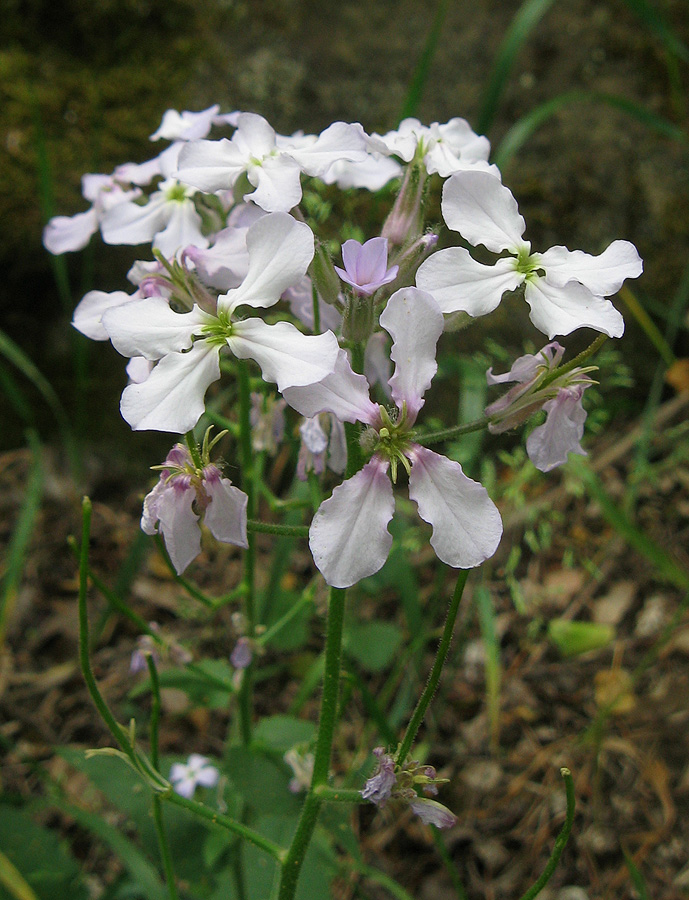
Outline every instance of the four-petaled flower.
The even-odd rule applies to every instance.
[[[175,792],[190,800],[198,786],[209,787],[214,787],[218,782],[220,775],[219,771],[206,756],[198,754],[191,754],[186,763],[175,763],[171,766],[169,778]]]
[[[495,253],[506,251],[511,255],[499,258],[494,265],[485,265],[475,260],[465,248],[453,247],[437,251],[422,264],[417,273],[416,286],[434,296],[444,314],[463,311],[474,317],[487,314],[497,307],[504,293],[524,285],[532,323],[548,336],[565,335],[578,328],[588,326],[613,337],[621,336],[624,329],[623,317],[606,298],[618,291],[625,279],[638,277],[642,270],[642,262],[634,246],[626,241],[614,241],[599,257],[557,246],[542,253],[532,253],[530,243],[522,238],[525,222],[509,189],[490,173],[478,171],[463,171],[451,176],[443,187],[442,210],[446,224],[474,246],[481,244]]]
[[[344,268],[333,266],[340,278],[352,287],[355,293],[365,296],[370,296],[380,287],[393,281],[398,274],[399,266],[395,265],[387,268],[387,239],[383,237],[377,237],[369,240],[362,245],[359,241],[352,239],[345,241],[342,247],[342,253]]]
[[[345,352],[341,350],[334,373],[315,385],[285,390],[287,402],[308,418],[327,411],[348,423],[360,422],[367,426],[361,442],[373,455],[360,471],[334,489],[332,496],[321,504],[310,526],[310,546],[316,565],[330,585],[343,589],[378,571],[386,561],[393,539],[387,527],[394,511],[394,494],[388,471],[395,482],[400,463],[409,474],[409,495],[417,504],[421,518],[432,525],[431,544],[441,560],[454,567],[471,569],[495,553],[502,531],[500,515],[483,486],[464,475],[461,465],[414,442],[413,427],[424,401],[423,396],[437,369],[435,348],[443,328],[443,316],[432,297],[414,288],[404,288],[393,294],[379,321],[393,339],[391,356],[396,368],[388,383],[397,408],[391,411],[370,401],[367,378],[353,372]]]

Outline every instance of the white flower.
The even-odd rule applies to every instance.
[[[181,113],[171,108],[164,113],[160,126],[150,137],[151,142],[162,139],[188,141],[197,140],[206,137],[210,131],[212,126],[225,124],[236,125],[239,112],[219,115],[220,106],[216,104],[207,109],[199,112],[182,111]]]
[[[214,787],[218,782],[220,774],[217,768],[213,766],[208,758],[199,754],[191,754],[186,764],[176,763],[171,766],[169,778],[175,792],[184,797],[191,798],[198,786],[209,787]]]
[[[103,325],[116,349],[126,357],[141,356],[158,362],[144,383],[127,385],[122,395],[121,412],[126,421],[136,430],[156,430],[183,433],[194,427],[204,410],[204,395],[209,385],[220,377],[219,353],[226,348],[240,359],[252,358],[258,363],[266,380],[277,383],[279,390],[320,380],[333,370],[338,352],[337,340],[331,332],[314,336],[305,336],[287,321],[269,325],[257,317],[239,319],[235,310],[244,305],[258,309],[273,306],[286,289],[304,275],[313,255],[313,234],[306,224],[297,222],[286,213],[275,213],[259,219],[247,232],[248,272],[240,286],[219,297],[215,314],[205,312],[197,305],[188,313],[175,313],[163,298],[152,297],[109,310],[102,318]]]
[[[205,191],[219,191],[233,188],[239,177],[244,173],[255,190],[244,195],[244,199],[249,199],[268,212],[280,211],[287,212],[300,202],[302,196],[300,178],[301,172],[321,178],[337,160],[362,161],[366,159],[366,138],[361,125],[336,122],[319,135],[283,137],[278,135],[263,117],[252,113],[241,113],[237,119],[237,128],[231,140],[209,141],[203,140],[187,144],[180,153],[178,179]]]
[[[366,378],[353,372],[345,352],[341,350],[334,373],[315,385],[285,390],[285,400],[309,418],[327,410],[345,422],[361,422],[369,427],[361,438],[374,454],[359,472],[335,488],[330,498],[322,503],[310,526],[310,545],[316,565],[331,586],[347,587],[378,571],[385,562],[393,539],[387,528],[394,511],[393,487],[387,475],[389,469],[394,482],[400,463],[409,473],[409,495],[417,504],[420,516],[434,527],[430,542],[441,560],[457,568],[472,568],[493,554],[499,542],[502,530],[499,512],[482,486],[465,476],[460,465],[415,443],[412,429],[424,401],[423,396],[437,369],[435,358],[436,345],[443,328],[443,317],[433,298],[414,288],[404,288],[393,294],[379,321],[393,338],[391,356],[396,368],[388,384],[397,409],[394,414],[370,401]]]
[[[615,241],[598,257],[556,246],[543,253],[532,253],[530,243],[522,238],[526,224],[509,189],[487,172],[462,171],[449,178],[443,188],[442,211],[448,227],[458,232],[473,245],[481,244],[495,253],[506,251],[511,255],[498,259],[494,265],[485,265],[473,259],[467,250],[457,247],[437,251],[422,264],[417,273],[417,286],[433,295],[444,314],[463,311],[472,316],[485,315],[497,307],[504,293],[523,285],[533,324],[550,337],[568,334],[577,328],[587,326],[613,337],[620,337],[625,329],[622,317],[606,297],[618,291],[625,279],[638,277],[642,270],[642,262],[634,246],[626,241]]]
[[[382,135],[373,135],[387,147],[388,152],[401,158],[406,162],[410,162],[416,157],[422,159],[429,174],[437,173],[443,177],[447,177],[455,172],[467,169],[480,169],[491,172],[499,177],[497,167],[487,162],[490,151],[490,144],[486,137],[477,135],[471,128],[467,121],[461,118],[454,118],[445,124],[433,123],[429,126],[423,126],[417,118],[407,118],[402,121],[397,129]]]

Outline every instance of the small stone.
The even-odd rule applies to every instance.
[[[629,610],[634,600],[636,592],[636,584],[631,581],[621,581],[615,585],[607,595],[594,601],[592,615],[595,622],[617,626]]]

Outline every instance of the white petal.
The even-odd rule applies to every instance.
[[[159,231],[165,228],[170,216],[171,211],[170,204],[161,191],[152,195],[147,204],[142,206],[132,202],[119,203],[104,214],[101,224],[101,230],[104,241],[109,244],[137,245],[151,241]]]
[[[191,347],[193,334],[212,317],[203,313],[197,305],[189,313],[176,313],[171,309],[166,299],[156,296],[138,300],[131,300],[125,305],[119,305],[103,313],[103,327],[118,352],[127,357],[142,356],[151,360],[159,359],[170,353],[187,350]]]
[[[399,409],[405,402],[410,418],[410,424],[414,423],[419,410],[424,405],[423,396],[437,371],[436,346],[444,325],[443,314],[431,295],[412,287],[399,289],[393,294],[380,317],[380,324],[391,335],[393,342],[390,355],[395,364],[395,371],[389,382],[393,398]]]
[[[547,281],[555,286],[560,287],[572,280],[580,282],[596,296],[608,296],[617,292],[626,278],[637,278],[643,270],[643,263],[634,245],[626,241],[618,240],[613,242],[599,256],[593,256],[579,250],[571,251],[561,246],[556,246],[537,256],[545,271]]]
[[[417,503],[420,517],[433,526],[433,532],[430,542],[439,558],[448,565],[458,568],[473,568],[494,554],[503,531],[500,514],[483,486],[464,475],[460,464],[415,444],[409,454],[412,464],[409,485],[410,497]]]
[[[132,297],[124,291],[106,292],[94,290],[88,292],[82,299],[75,309],[73,314],[72,325],[84,335],[94,340],[108,340],[109,336],[102,323],[102,317],[105,312],[121,305],[132,302]]]
[[[340,588],[348,587],[378,571],[385,564],[392,542],[392,536],[386,528],[394,513],[394,499],[392,485],[387,475],[388,463],[374,456],[358,473],[335,488],[330,498],[321,504],[311,524],[309,541],[315,564],[329,585]]]
[[[167,258],[171,258],[180,251],[189,246],[205,248],[209,245],[209,239],[201,233],[202,219],[196,210],[192,200],[188,199],[183,201],[177,201],[170,204],[170,216],[165,228],[156,235],[153,245],[158,250]]]
[[[288,154],[296,160],[303,171],[310,176],[321,177],[337,160],[347,160],[353,162],[362,162],[367,158],[366,139],[365,134],[361,125],[356,123],[335,122],[323,131],[314,143],[298,149],[287,149]]]
[[[248,273],[242,284],[219,298],[218,308],[231,312],[240,305],[244,304],[259,308],[273,306],[287,288],[297,283],[305,274],[314,254],[314,238],[311,229],[304,223],[298,222],[285,212],[277,212],[262,217],[249,228],[246,237],[246,243],[249,256]]]
[[[184,433],[192,429],[204,411],[204,396],[209,385],[220,377],[218,346],[211,346],[207,341],[197,341],[187,353],[172,353],[162,359],[143,383],[128,385],[123,392],[120,406],[123,417],[134,430],[151,430]]]
[[[517,203],[510,191],[492,173],[474,170],[468,170],[454,174],[445,182],[442,198],[442,212],[448,227],[458,232],[474,246],[481,244],[493,251],[516,250],[525,243],[521,237],[525,229],[525,223],[518,211]]]
[[[250,183],[256,186],[256,190],[244,195],[244,199],[252,201],[267,212],[287,212],[300,202],[302,195],[300,179],[300,168],[297,162],[284,154],[276,157],[268,157],[259,164],[250,166],[247,173]]]
[[[314,336],[303,335],[291,323],[283,322],[270,326],[257,317],[234,323],[232,336],[226,340],[231,350],[240,359],[252,358],[259,364],[265,380],[276,382],[280,391],[293,386],[302,386],[320,381],[334,370],[339,347],[335,336],[330,332]]]
[[[70,217],[58,216],[50,219],[43,232],[43,244],[51,254],[56,255],[81,249],[87,245],[91,237],[98,229],[98,219],[96,210],[92,208],[87,211]]]
[[[247,508],[248,498],[246,494],[232,484],[228,478],[220,478],[216,480],[208,480],[204,481],[204,487],[211,500],[204,514],[204,522],[216,539],[222,542],[233,544],[244,548],[248,547],[247,534]]]
[[[437,251],[424,261],[417,272],[416,283],[419,288],[431,294],[444,314],[463,311],[474,317],[488,314],[498,306],[504,292],[513,290],[523,282],[523,276],[516,272],[513,258],[500,259],[492,266],[479,263],[463,248],[454,247]]]
[[[234,143],[226,138],[219,141],[200,140],[183,146],[179,154],[178,167],[176,174],[178,180],[208,192],[230,189],[246,166],[247,160]]]
[[[260,160],[272,153],[276,147],[276,136],[274,130],[263,116],[253,113],[242,113],[237,119],[237,129],[232,140],[240,150],[248,161],[252,157]]]
[[[606,334],[610,337],[620,337],[624,331],[624,321],[622,315],[614,307],[610,301],[593,295],[588,289],[578,282],[570,281],[562,287],[554,287],[544,278],[534,278],[526,282],[525,299],[531,308],[530,317],[533,324],[550,338],[556,335],[566,335],[580,327],[591,327]]]
[[[547,413],[546,422],[532,431],[527,440],[527,453],[536,468],[543,472],[547,472],[565,463],[570,452],[580,455],[587,455],[580,443],[583,436],[585,422],[587,414],[582,404],[582,397],[585,386],[579,385],[562,389],[556,397],[546,402],[542,407]]]
[[[199,553],[201,548],[200,539],[201,535],[198,525],[198,518],[192,510],[192,504],[196,493],[192,487],[183,488],[177,487],[173,482],[159,496],[156,508],[159,521],[159,530],[164,540],[166,549],[177,573],[181,574]]]
[[[283,392],[286,400],[296,410],[308,418],[312,418],[322,412],[330,412],[343,422],[353,423],[359,421],[372,424],[379,419],[378,406],[370,400],[368,383],[365,377],[352,371],[346,351],[339,350],[334,371],[319,382],[303,387],[290,387]]]

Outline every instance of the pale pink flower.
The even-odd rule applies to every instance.
[[[383,237],[377,237],[369,240],[362,245],[359,241],[352,239],[345,241],[342,247],[342,253],[344,268],[334,266],[335,270],[343,281],[350,285],[356,294],[370,296],[380,287],[393,281],[398,274],[399,266],[394,265],[388,269],[387,262],[387,239]]]

